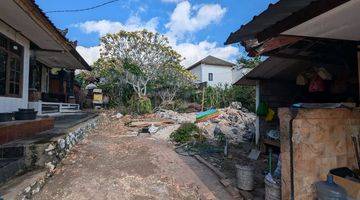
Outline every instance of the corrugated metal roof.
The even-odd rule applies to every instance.
[[[203,59],[199,61],[187,68],[189,70],[190,70],[201,64],[215,65],[220,66],[226,66],[231,67],[235,66],[235,64],[221,59],[217,58],[213,56],[208,56]]]
[[[276,3],[268,5],[268,8],[259,15],[255,16],[252,20],[245,25],[241,26],[241,28],[235,32],[231,33],[225,44],[237,43],[247,39],[255,38],[255,36],[257,33],[262,31],[270,26],[275,24],[280,21],[288,17],[294,13],[304,8],[309,5],[313,2],[318,0],[281,0]]]

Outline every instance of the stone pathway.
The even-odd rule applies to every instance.
[[[136,134],[126,128],[121,121],[107,121],[94,130],[85,140],[75,147],[69,155],[56,169],[54,176],[50,178],[41,191],[34,196],[33,199],[45,200],[54,199],[72,199],[76,200],[89,199],[119,199],[123,200],[160,199],[222,199],[226,200],[232,198],[219,183],[216,176],[208,169],[195,161],[190,157],[184,157],[180,156],[173,151],[172,146],[164,141],[150,137],[145,134],[137,138]]]

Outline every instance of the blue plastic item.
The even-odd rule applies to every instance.
[[[347,198],[347,194],[344,188],[334,183],[332,174],[327,176],[327,181],[323,181],[315,183],[317,195],[318,200],[346,200]]]

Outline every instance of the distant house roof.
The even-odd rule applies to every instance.
[[[254,39],[259,40],[260,42],[272,37],[276,36],[287,30],[326,12],[340,5],[349,1],[350,0],[281,0],[274,4],[270,4],[268,8],[259,15],[254,17],[250,22],[246,24],[241,26],[239,30],[230,34],[225,44],[229,44],[241,42]]]
[[[199,65],[203,64],[212,65],[221,66],[232,67],[236,65],[236,64],[220,59],[213,56],[207,56],[207,57],[199,61],[192,65],[186,70],[190,70],[198,66]]]

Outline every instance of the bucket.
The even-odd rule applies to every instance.
[[[280,200],[281,198],[281,189],[280,185],[269,181],[265,178],[265,200]]]
[[[254,189],[254,168],[251,166],[246,166],[236,165],[236,171],[237,183],[237,187],[242,190],[250,191]]]

